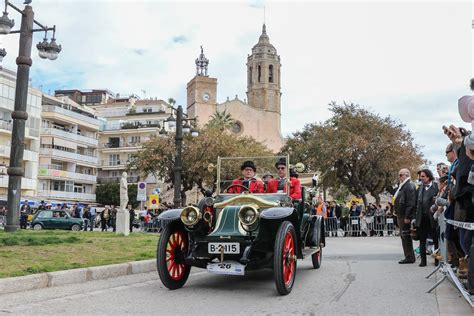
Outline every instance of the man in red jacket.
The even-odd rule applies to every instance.
[[[286,176],[287,168],[285,159],[281,159],[274,165],[277,169],[278,177],[269,181],[267,185],[267,193],[279,193],[286,192],[287,188],[286,181]],[[301,199],[301,189],[300,180],[293,176],[290,176],[290,197],[294,200]]]
[[[256,168],[255,164],[251,161],[246,161],[241,165],[242,174],[243,176],[237,179],[233,180],[232,184],[228,190],[228,193],[240,193],[245,191],[249,191],[251,193],[264,193],[264,186],[262,180],[255,178]],[[248,190],[242,187],[241,186],[248,188]]]

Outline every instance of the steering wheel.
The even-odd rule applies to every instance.
[[[231,185],[227,187],[224,191],[224,193],[228,193],[228,190],[234,187],[240,187],[244,189],[246,191],[250,192],[250,189],[247,187],[243,185],[239,184],[231,184]]]

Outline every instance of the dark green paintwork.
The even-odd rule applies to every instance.
[[[240,222],[238,217],[238,213],[241,207],[240,205],[238,206],[228,206],[221,210],[222,216],[219,226],[213,232],[208,235],[209,238],[216,238],[216,237],[220,239],[221,236],[240,237],[246,236],[240,233],[239,228]]]

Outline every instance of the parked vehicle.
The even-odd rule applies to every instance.
[[[48,210],[41,210],[36,213],[31,223],[31,227],[35,230],[48,229],[63,229],[75,231],[80,231],[83,227],[83,220],[80,218],[73,218],[70,214],[63,210],[57,209],[50,209]]]
[[[217,194],[215,198],[209,196],[202,199],[197,206],[188,206],[183,208],[167,210],[159,216],[161,234],[157,249],[157,269],[162,283],[171,290],[181,288],[186,282],[192,266],[205,269],[210,273],[232,275],[245,275],[246,271],[267,268],[273,269],[278,294],[285,295],[290,293],[295,283],[297,260],[310,257],[314,268],[321,268],[322,250],[325,244],[324,222],[321,216],[313,215],[312,207],[305,201],[305,188],[301,200],[291,200],[288,193],[250,193],[248,188],[239,194],[230,193],[234,187],[243,185],[237,184],[229,184],[228,180],[221,178],[223,174],[229,174],[230,167],[221,165],[224,160],[227,164],[232,158],[219,158],[217,164]],[[285,158],[289,163],[289,157],[270,157],[272,171],[274,164],[279,158]],[[234,159],[237,166],[240,160],[258,160],[259,157]]]

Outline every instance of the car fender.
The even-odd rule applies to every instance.
[[[182,209],[171,209],[165,211],[158,216],[158,220],[159,226],[162,230],[163,229],[171,223],[180,220],[181,212],[182,214]]]
[[[272,220],[273,219],[280,219],[285,218],[289,216],[294,212],[294,208],[284,207],[274,207],[263,210],[260,214],[260,217],[264,219]]]
[[[324,220],[322,216],[316,214],[314,223],[312,226],[312,231],[311,233],[312,239],[311,241],[314,246],[320,246],[320,245],[324,246],[325,244],[325,233]]]

